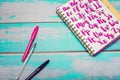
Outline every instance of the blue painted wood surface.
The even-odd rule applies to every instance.
[[[56,13],[56,6],[54,6],[56,4],[61,4],[61,5],[68,1],[69,0],[62,0],[64,1],[56,0],[58,1],[46,0],[35,1],[31,0],[29,1],[23,0],[24,1],[12,0],[8,0],[10,1],[4,0],[6,1],[0,1],[1,5],[0,7],[2,11],[2,6],[7,3],[9,2],[9,4],[18,3],[31,3],[35,4],[38,3],[43,4],[43,2],[48,5],[55,4],[53,5],[54,7],[53,9],[51,6],[50,10],[51,8],[53,12],[53,14],[51,14],[52,12],[45,13],[41,13],[40,16],[44,15],[39,23],[5,23],[0,23],[0,52],[24,52],[27,45],[28,41],[30,37],[30,35],[34,27],[34,26],[39,25],[40,27],[39,33],[37,38],[36,41],[38,45],[37,46],[36,52],[60,51],[86,51],[82,44],[77,39],[73,34],[63,22],[59,21],[60,19]],[[118,50],[120,49],[119,44],[120,46],[120,40],[118,40],[118,41],[111,45],[105,50]],[[115,1],[111,0],[110,2],[120,11],[120,9],[116,7],[120,7],[118,4],[120,3],[120,1]],[[11,19],[12,21],[15,16],[16,15],[10,15],[9,17],[13,18]],[[28,15],[32,13],[24,13],[24,15]],[[3,16],[6,18],[9,16],[7,15]],[[9,13],[9,11],[6,11],[6,14]],[[67,44],[65,47],[64,44]],[[1,15],[1,19],[3,19],[2,17]],[[23,20],[25,20],[21,18],[23,17],[20,18]],[[39,8],[42,9],[42,8],[43,7]],[[45,18],[45,20],[42,19]],[[9,10],[9,5],[8,8]],[[15,12],[14,10],[13,12]],[[7,22],[6,20],[5,22]],[[34,17],[34,14],[33,15]],[[53,20],[54,19],[56,20]]]
[[[10,10],[9,6],[16,4],[34,4],[39,3],[41,6],[44,2],[44,5],[49,5],[44,8],[50,7],[49,8],[51,12],[44,12],[40,14],[38,13],[40,16],[39,22],[32,21],[32,18],[31,20],[25,19],[27,20],[21,20],[25,17],[21,16],[21,13],[18,21],[15,21],[17,15],[13,13],[9,13],[9,11],[4,11],[7,13],[2,16],[0,15],[0,80],[15,80],[15,78],[21,67],[23,63],[21,60],[23,53],[26,47],[32,31],[34,27],[34,26],[39,25],[40,27],[39,32],[35,41],[36,43],[37,41],[37,45],[35,49],[35,53],[33,53],[20,79],[20,80],[24,80],[33,70],[41,64],[48,59],[50,59],[50,62],[46,68],[41,72],[37,75],[35,76],[33,80],[120,80],[120,62],[119,64],[120,58],[120,40],[117,41],[113,44],[108,47],[105,51],[98,55],[94,57],[92,57],[87,53],[85,49],[82,45],[68,28],[62,21],[58,16],[55,11],[57,6],[61,5],[67,2],[69,0],[0,0],[0,14],[2,13],[3,6],[8,6],[6,9]],[[118,11],[120,11],[120,0],[109,0]],[[23,13],[25,16],[30,15],[33,13],[27,14]],[[43,10],[42,7],[38,10]],[[4,19],[4,22],[2,22],[2,19]],[[11,15],[6,15],[6,14],[10,14]],[[19,12],[22,12],[22,8],[21,11]]]
[[[98,56],[94,57],[89,56],[88,53],[83,52],[78,52],[74,53],[71,52],[67,53],[39,53],[33,53],[22,75],[21,76],[20,80],[24,80],[31,72],[35,70],[35,68],[39,66],[41,64],[48,59],[50,60],[50,62],[39,74],[35,76],[32,80],[119,80],[120,78],[120,62],[119,64],[120,58],[120,52],[104,52]],[[22,55],[20,54],[0,54],[0,80],[15,80],[15,78],[20,69],[22,64],[21,59]]]
[[[80,42],[68,28],[64,23],[21,23],[17,24],[19,23],[16,23],[12,24],[0,24],[1,25],[0,30],[0,52],[24,52],[29,40],[31,34],[33,29],[36,25],[37,25],[41,26],[39,27],[39,31],[36,39],[35,42],[37,42],[37,46],[35,51],[37,52],[41,52],[56,51],[86,51],[82,44]],[[107,50],[119,50],[120,48],[120,40],[117,41],[109,47],[108,46]]]
[[[69,0],[61,0],[63,1],[59,0],[55,1],[51,0],[1,0],[0,3],[0,23],[7,23],[22,22],[62,22],[62,21],[58,16],[57,14],[56,16],[56,7],[60,6],[67,2]],[[118,11],[120,11],[120,6],[119,8],[120,1],[117,1],[109,0]],[[42,8],[43,7],[45,8]]]

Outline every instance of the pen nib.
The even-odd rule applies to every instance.
[[[19,77],[16,77],[16,80],[19,80]]]

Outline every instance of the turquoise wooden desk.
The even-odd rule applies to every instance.
[[[50,60],[50,63],[38,74],[32,79],[35,80],[120,80],[120,40],[117,41],[111,45],[101,53],[95,57],[91,57],[89,54],[82,45],[68,28],[65,24],[56,13],[56,7],[61,5],[67,2],[69,0],[16,0],[1,0],[0,3],[0,80],[14,80],[22,65],[23,64],[21,60],[26,47],[33,29],[36,25],[40,26],[39,28],[39,32],[35,41],[37,44],[35,51],[32,55],[23,73],[20,78],[20,80],[23,80],[41,64],[48,59]],[[118,11],[120,11],[120,0],[109,0]]]

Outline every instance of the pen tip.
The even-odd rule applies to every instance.
[[[36,47],[36,44],[38,43],[34,43],[33,46]]]
[[[47,62],[50,62],[50,60],[47,60]]]
[[[16,80],[20,79],[18,78],[20,77],[16,77]]]

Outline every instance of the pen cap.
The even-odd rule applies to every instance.
[[[34,30],[31,35],[31,39],[34,40],[37,34],[39,27],[40,26],[36,26],[34,29]]]
[[[40,26],[36,26],[33,31],[30,38],[29,42],[26,49],[22,58],[22,61],[26,61],[24,60],[26,59],[28,55],[33,42],[34,42],[34,40],[36,37],[39,27]]]

